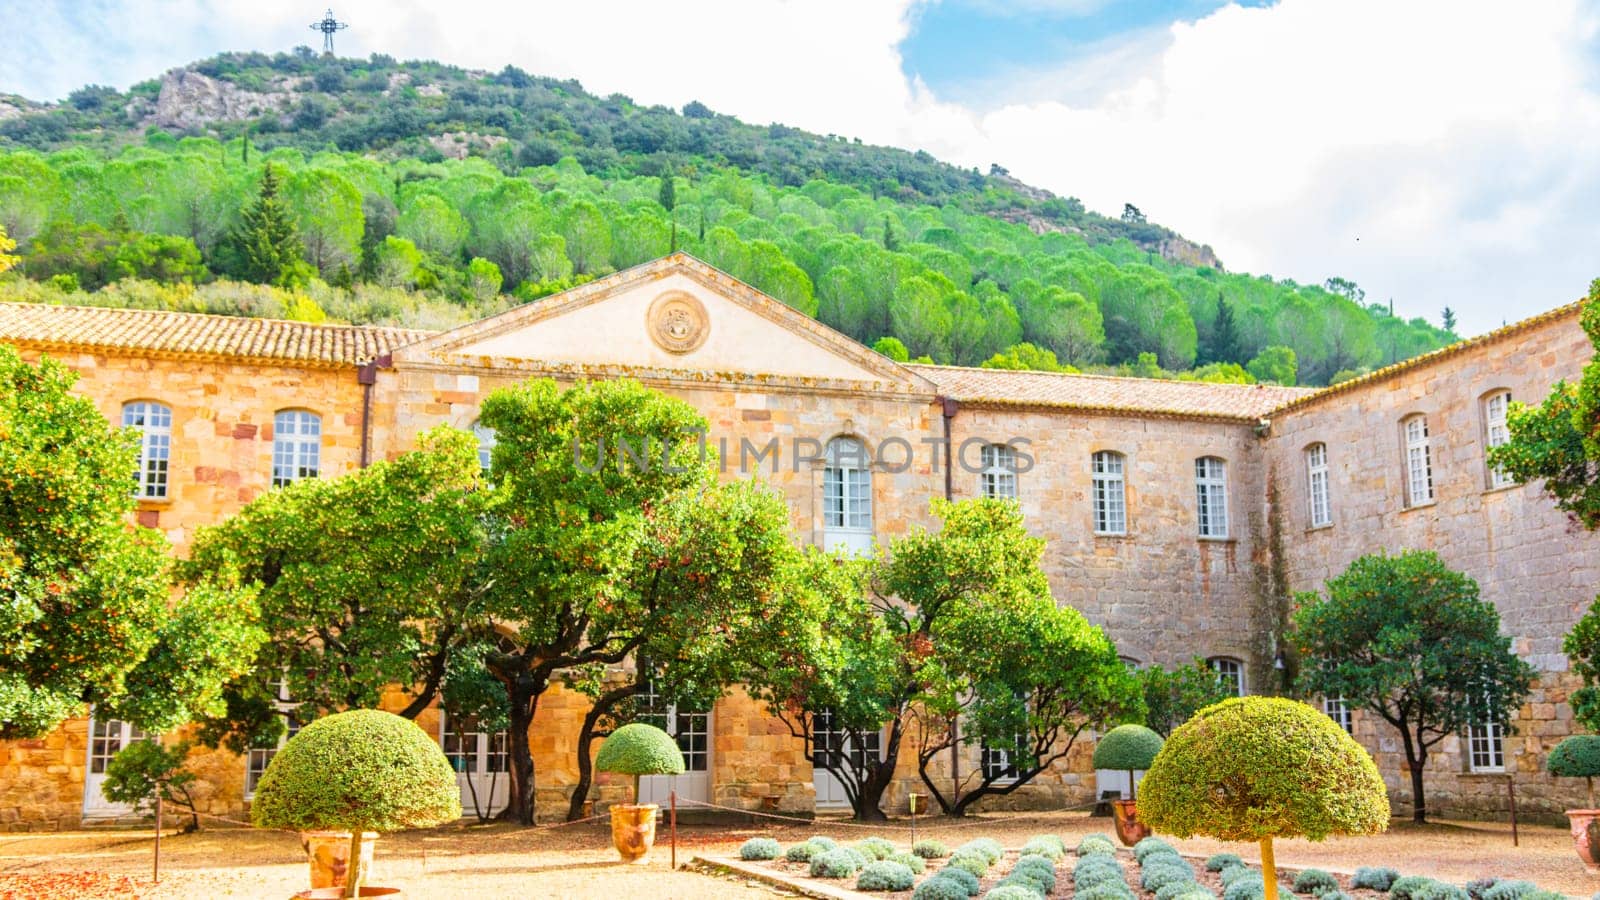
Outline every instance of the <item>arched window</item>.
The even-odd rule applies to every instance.
[[[1092,458],[1094,532],[1098,534],[1122,535],[1127,533],[1124,458],[1122,454],[1111,451],[1098,451]]]
[[[167,498],[172,429],[172,409],[155,401],[135,401],[124,404],[122,412],[122,426],[141,429],[141,437],[135,493],[141,499],[162,499]]]
[[[1226,464],[1222,459],[1214,457],[1203,457],[1195,460],[1198,532],[1201,538],[1227,538],[1229,533],[1228,524],[1226,477]]]
[[[491,470],[493,450],[497,444],[497,438],[495,430],[479,422],[473,422],[471,430],[478,442],[478,457],[483,474],[487,478]]]
[[[1236,696],[1245,696],[1245,688],[1244,666],[1240,660],[1230,657],[1212,657],[1207,660],[1207,664],[1217,676],[1224,686]]]
[[[1483,398],[1482,405],[1486,447],[1492,448],[1507,444],[1510,439],[1507,418],[1511,396],[1510,391],[1493,391]],[[1488,487],[1499,488],[1510,486],[1516,483],[1510,474],[1499,468],[1488,466]]]
[[[321,421],[317,414],[302,410],[284,410],[276,413],[274,419],[272,477],[272,487],[283,487],[303,478],[315,478],[320,474]]]
[[[1004,444],[987,444],[981,448],[982,470],[980,474],[980,485],[982,496],[989,498],[1016,499],[1018,495],[1015,448]]]
[[[836,437],[826,447],[823,486],[825,549],[842,548],[859,553],[871,550],[873,528],[870,459],[862,442],[854,437]]]
[[[1308,492],[1311,523],[1311,527],[1321,527],[1333,524],[1329,486],[1329,472],[1326,444],[1316,443],[1309,446],[1305,452],[1308,482]]]
[[[1431,450],[1427,418],[1422,415],[1414,415],[1403,421],[1403,432],[1405,451],[1406,491],[1407,506],[1413,507],[1431,503],[1434,498],[1434,487],[1431,466]]]

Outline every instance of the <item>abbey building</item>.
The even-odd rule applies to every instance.
[[[411,448],[418,434],[439,423],[477,431],[486,456],[494,435],[476,426],[479,404],[492,389],[533,377],[573,380],[630,377],[688,401],[704,415],[728,477],[762,477],[786,495],[797,541],[864,550],[929,521],[930,497],[1015,496],[1032,530],[1047,541],[1045,564],[1056,598],[1105,628],[1131,663],[1172,665],[1203,656],[1242,693],[1274,691],[1282,624],[1292,592],[1316,589],[1362,553],[1428,548],[1477,580],[1540,678],[1511,735],[1477,727],[1445,742],[1427,766],[1431,807],[1446,816],[1491,814],[1505,802],[1507,773],[1515,775],[1521,808],[1551,814],[1578,803],[1581,787],[1542,775],[1545,752],[1573,729],[1562,637],[1600,590],[1600,537],[1570,525],[1536,484],[1514,484],[1486,463],[1486,449],[1504,439],[1508,401],[1539,402],[1557,380],[1575,378],[1592,353],[1573,304],[1329,389],[1232,385],[898,364],[681,253],[442,334],[148,311],[0,304],[0,338],[32,359],[49,354],[82,373],[78,388],[112,421],[142,430],[138,522],[163,532],[181,556],[197,527],[222,520],[262,493],[300,478],[335,476]],[[808,812],[844,803],[842,788],[737,689],[708,709],[662,710],[691,767],[678,792],[729,806]],[[0,742],[0,829],[55,828],[127,815],[99,792],[107,759],[138,734],[124,722],[78,719],[39,740]],[[563,810],[576,772],[574,744],[586,700],[559,687],[540,704],[532,735],[542,814]],[[458,764],[465,796],[505,796],[505,736],[458,732],[434,710],[418,718]],[[239,816],[274,750],[196,755],[204,811]],[[1051,808],[1094,798],[1097,782],[1086,747],[1001,803]],[[1410,788],[1392,729],[1331,697],[1323,708],[1374,752],[1401,810]],[[884,804],[901,812],[917,782],[914,760],[907,759]],[[960,768],[1006,764],[975,747]]]

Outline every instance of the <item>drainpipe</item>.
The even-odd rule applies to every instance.
[[[952,441],[952,421],[959,409],[959,403],[951,397],[940,397],[944,442],[946,453],[944,472],[944,497],[948,501],[953,499],[954,447]],[[960,744],[959,717],[952,721],[950,728],[951,751],[952,799],[960,782]]]
[[[372,392],[379,367],[388,367],[392,365],[392,355],[385,354],[359,367],[357,371],[358,381],[362,388],[361,438],[360,467],[365,468],[370,464],[370,453],[371,429],[370,425]]]

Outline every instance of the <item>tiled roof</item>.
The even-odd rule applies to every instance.
[[[175,356],[221,360],[284,362],[321,367],[346,367],[360,365],[427,336],[432,332],[375,326],[321,325],[292,321],[146,310],[0,302],[0,341],[57,351],[120,351],[134,355]]]
[[[942,394],[963,403],[996,407],[1073,409],[1089,412],[1129,413],[1255,422],[1276,407],[1315,393],[1313,389],[1259,385],[1242,385],[1106,376],[925,365],[911,365],[914,370],[936,384]]]

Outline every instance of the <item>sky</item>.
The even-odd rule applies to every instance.
[[[1360,283],[1370,303],[1394,301],[1397,313],[1438,321],[1443,307],[1456,309],[1465,336],[1580,298],[1600,262],[1600,0],[1249,0],[690,0],[666,7],[641,1],[348,0],[334,9],[351,27],[336,37],[340,55],[386,54],[496,70],[510,62],[537,74],[579,79],[589,90],[677,108],[694,99],[753,123],[774,122],[927,152],[962,166],[1004,165],[1015,176],[1115,216],[1130,201],[1155,220],[1213,248],[1228,268],[1312,283],[1337,275]],[[323,6],[210,0],[0,0],[0,91],[53,100],[88,82],[125,87],[222,50],[284,50],[321,41],[308,27]]]

